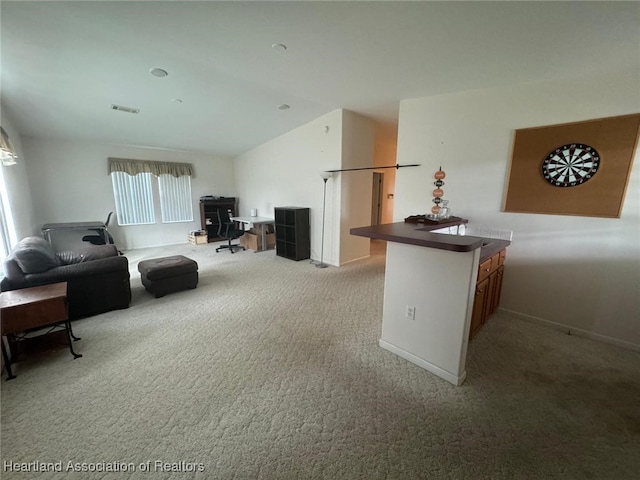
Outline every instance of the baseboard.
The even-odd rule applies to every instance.
[[[343,262],[338,266],[343,266],[348,265],[352,263],[362,261],[362,260],[370,258],[371,255],[366,255],[361,257],[360,257],[349,260],[345,262]]]
[[[379,344],[380,347],[393,353],[410,362],[415,364],[439,377],[444,379],[457,386],[461,385],[464,381],[466,377],[466,370],[460,375],[455,375],[429,362],[406,351],[390,343],[380,339]]]
[[[640,345],[615,338],[581,329],[576,327],[548,320],[519,312],[499,307],[498,310],[515,317],[523,320],[544,325],[559,331],[586,338],[618,346],[629,350],[640,351]]]
[[[194,245],[196,244],[191,244],[187,241],[178,243],[158,243],[150,244],[142,246],[128,246],[124,247],[116,245],[122,251],[126,254],[127,251],[134,250],[141,250],[146,249],[167,247],[182,246],[189,245],[195,247],[203,247],[209,245],[213,245],[227,240],[221,240],[217,242],[209,242],[204,244]]]

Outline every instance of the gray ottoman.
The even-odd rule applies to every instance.
[[[138,266],[138,270],[141,274],[141,280],[147,291],[152,294],[157,298],[173,292],[196,288],[198,281],[198,267],[197,262],[181,255],[152,259],[139,262]]]

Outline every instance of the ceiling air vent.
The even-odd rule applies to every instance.
[[[111,109],[128,113],[137,114],[138,114],[140,110],[136,108],[128,107],[119,105],[111,104]]]

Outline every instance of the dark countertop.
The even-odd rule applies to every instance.
[[[469,252],[481,247],[480,261],[490,257],[509,245],[509,241],[462,235],[453,235],[429,232],[432,230],[468,223],[464,220],[430,225],[401,222],[371,226],[357,227],[350,229],[350,234],[370,238],[445,250],[457,252]]]

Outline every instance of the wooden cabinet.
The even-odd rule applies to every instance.
[[[499,304],[504,270],[504,263],[506,256],[506,248],[490,257],[481,261],[478,268],[478,273],[470,329],[469,338],[472,338],[496,310]]]
[[[228,211],[230,216],[236,216],[236,197],[213,197],[209,198],[205,197],[200,199],[200,208],[201,226],[202,230],[206,230],[208,242],[221,241],[225,239],[218,236],[219,227],[217,213],[218,209],[224,208]]]
[[[488,278],[484,278],[483,280],[477,283],[475,292],[473,308],[470,331],[470,338],[472,338],[482,326],[484,324],[486,307],[488,302],[489,280]]]
[[[295,207],[275,207],[276,255],[297,261],[310,258],[310,212],[309,208]]]

